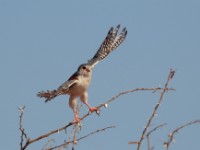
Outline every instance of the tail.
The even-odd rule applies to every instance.
[[[37,96],[42,98],[46,98],[45,102],[47,102],[51,100],[57,96],[62,94],[61,91],[58,90],[48,91],[49,90],[45,91],[38,92]]]

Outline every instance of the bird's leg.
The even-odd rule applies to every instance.
[[[77,112],[74,110],[73,109],[74,113],[74,117],[73,122],[76,123],[80,123],[81,121],[79,117]]]
[[[90,112],[98,111],[98,108],[96,107],[91,107],[87,101],[86,102],[84,101],[82,102],[88,107]]]
[[[88,102],[88,96],[87,92],[84,92],[82,96],[80,98],[83,103],[88,107],[90,112],[94,112],[95,110],[97,113],[99,109],[96,107],[91,107]]]
[[[74,115],[74,117],[73,122],[76,123],[80,123],[81,120],[80,119],[76,110],[76,96],[70,95],[69,101],[69,105],[73,111]]]

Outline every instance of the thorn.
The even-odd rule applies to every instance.
[[[99,117],[100,115],[100,110],[97,110],[96,113]]]
[[[135,141],[131,141],[127,144],[139,144],[139,142]]]
[[[171,67],[170,72],[170,79],[172,79],[175,73],[175,69],[174,71]]]
[[[158,103],[155,104],[161,106],[161,105],[162,104],[158,102]]]
[[[144,129],[148,130],[148,128],[149,127],[145,126]]]
[[[176,143],[176,141],[174,137],[172,141],[174,143]]]
[[[19,111],[23,112],[25,108],[25,106],[22,106],[18,107]]]
[[[167,148],[167,144],[168,145],[165,141],[163,144],[164,149],[165,148]]]
[[[107,108],[108,106],[107,102],[106,104],[105,102],[104,107]]]
[[[169,132],[168,137],[172,137],[172,133],[170,133]]]
[[[82,123],[80,122],[78,122],[78,126],[80,129],[80,131],[82,127]]]
[[[76,144],[79,142],[76,140],[74,140],[73,143]]]
[[[158,117],[158,114],[156,113],[153,115],[156,117]]]

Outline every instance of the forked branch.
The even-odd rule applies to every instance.
[[[69,127],[77,123],[74,122],[70,122],[66,125],[57,129],[51,131],[45,134],[39,136],[33,139],[27,138],[27,135],[25,133],[23,128],[21,128],[22,126],[22,118],[23,112],[22,110],[22,114],[20,118],[20,124],[21,138],[20,147],[21,145],[21,150],[25,150],[29,145],[35,142],[50,136],[54,134],[64,130],[64,131]],[[108,104],[112,102],[121,96],[130,93],[140,91],[150,91],[154,92],[159,91],[163,91],[165,92],[171,90],[176,90],[172,88],[167,88],[167,84],[165,87],[166,88],[155,87],[157,88],[138,88],[126,91],[121,92],[104,103],[96,107],[100,109],[99,110],[103,107],[107,108]],[[81,117],[80,120],[82,121],[87,117],[93,113],[91,113],[89,112]],[[173,71],[171,71],[170,79],[169,80],[173,77]],[[23,144],[24,140],[24,136],[26,140],[25,144]]]
[[[164,145],[166,148],[168,150],[170,145],[174,139],[174,136],[177,132],[178,134],[178,131],[184,128],[193,124],[200,123],[200,120],[196,120],[192,121],[180,126],[174,130],[170,133],[168,135],[168,141],[163,143],[165,144]]]
[[[162,128],[162,127],[168,125],[165,123],[163,124],[158,125],[151,130],[146,134],[147,140],[148,150],[151,150],[152,148],[150,142],[150,135],[157,130],[157,129]]]
[[[173,77],[175,73],[175,70],[171,69],[170,68],[170,72],[167,78],[167,81],[166,81],[164,89],[163,88],[159,99],[156,105],[155,106],[153,111],[148,121],[146,126],[145,127],[143,131],[140,139],[137,143],[138,145],[137,150],[140,150],[140,145],[141,147],[142,142],[145,137],[147,130],[149,127],[154,117],[157,115],[157,111],[163,99],[163,97],[166,91],[168,91],[168,85],[170,81]]]
[[[75,144],[79,141],[90,136],[100,132],[102,132],[108,129],[115,128],[115,126],[109,126],[101,129],[99,129],[88,134],[77,139],[76,140],[75,142],[74,140],[68,141],[66,143],[66,141],[62,144],[58,146],[53,147],[46,150],[52,150],[63,147],[66,147],[68,144],[75,143]]]

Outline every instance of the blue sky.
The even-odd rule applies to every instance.
[[[61,96],[46,104],[35,95],[40,90],[54,89],[67,80],[80,64],[91,58],[99,47],[110,27],[119,24],[123,27],[127,27],[128,33],[127,38],[121,46],[95,67],[92,82],[88,92],[91,105],[98,105],[104,102],[121,91],[142,87],[163,87],[170,69],[176,69],[176,74],[169,86],[175,88],[177,92],[168,92],[165,96],[162,104],[158,111],[158,116],[153,120],[152,127],[161,123],[169,124],[152,135],[152,142],[156,149],[162,149],[162,144],[167,138],[167,134],[178,126],[191,120],[200,119],[199,79],[200,75],[200,16],[200,2],[196,0],[124,0],[97,1],[87,0],[83,1],[47,0],[17,0],[0,0],[0,60],[1,76],[0,81],[1,97],[0,114],[1,118],[0,133],[1,149],[19,149],[20,134],[19,129],[19,115],[18,106],[26,105],[23,124],[28,135],[32,138],[67,124],[74,117],[68,105],[68,96]],[[84,120],[82,129],[78,136],[84,135],[92,131],[111,125],[116,125],[117,127],[90,137],[79,142],[75,149],[102,149],[135,149],[135,145],[128,145],[128,142],[139,138],[158,99],[160,93],[142,92],[127,94],[109,105],[108,109],[102,109],[100,117],[93,115]],[[176,135],[176,143],[171,144],[171,149],[197,149],[199,145],[200,125],[194,125],[184,129]],[[67,139],[69,134],[61,133],[48,138],[49,139],[56,139],[56,145]],[[47,141],[47,139],[31,145],[28,150],[41,149]],[[82,113],[87,113],[85,105],[82,109]],[[145,141],[141,149],[147,149]]]

